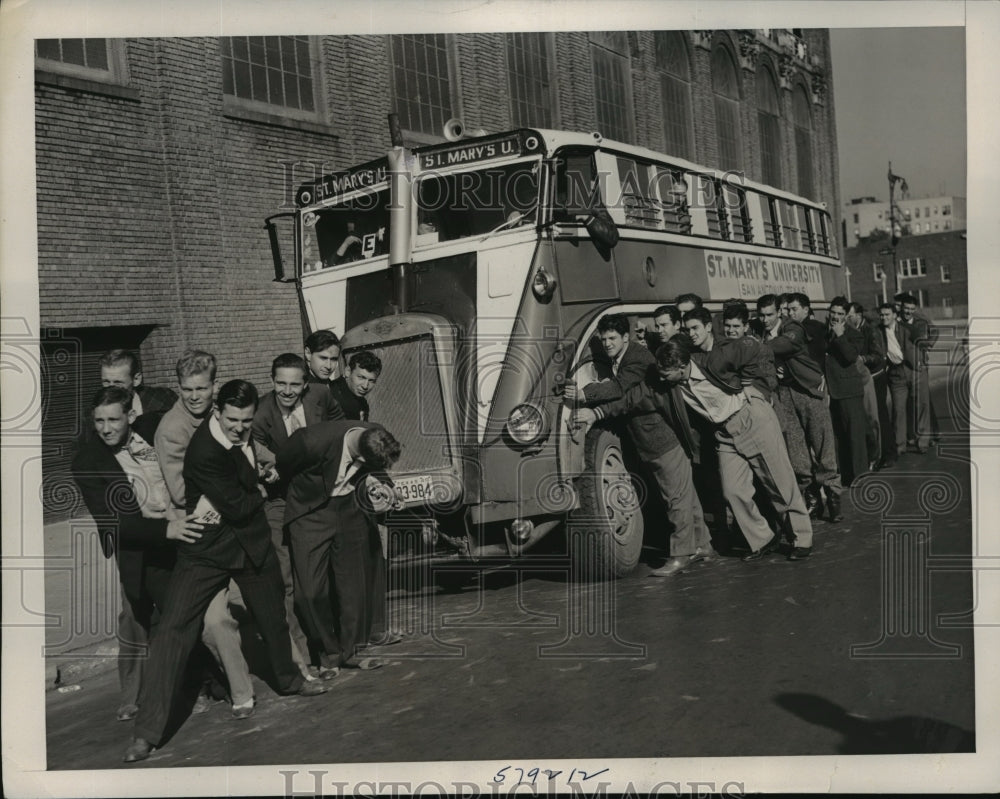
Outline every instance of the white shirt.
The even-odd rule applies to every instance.
[[[896,323],[889,327],[886,327],[887,357],[892,365],[898,365],[902,363],[904,359],[900,345],[896,336]]]
[[[155,449],[133,430],[127,442],[114,456],[127,476],[135,494],[142,516],[146,518],[164,518],[169,502],[166,484],[157,459]]]
[[[357,473],[363,463],[362,458],[356,458],[351,454],[348,444],[348,436],[357,436],[357,431],[361,431],[365,428],[357,427],[348,430],[345,434],[341,458],[335,483],[330,495],[334,497],[350,494],[354,487],[350,483],[351,478]]]
[[[219,422],[214,413],[209,418],[209,430],[213,437],[227,450],[231,449],[236,446],[223,432]],[[245,443],[239,445],[251,466],[256,472],[256,462],[253,450],[248,439]]]
[[[743,393],[729,394],[720,389],[708,380],[693,360],[690,364],[690,374],[688,380],[680,384],[681,392],[686,403],[694,410],[714,423],[721,423],[729,418],[741,409],[746,402],[746,398]]]
[[[306,427],[306,421],[304,413],[304,408],[300,400],[288,415],[283,414],[282,418],[286,431],[287,435],[291,436],[294,431],[302,427]]]

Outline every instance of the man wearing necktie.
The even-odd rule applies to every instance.
[[[879,330],[886,353],[887,372],[895,453],[897,456],[905,453],[907,438],[907,407],[909,400],[915,361],[915,352],[910,332],[905,326],[899,323],[894,304],[887,302],[879,306],[880,326]],[[889,453],[883,453],[883,458],[888,458],[894,450],[889,449]]]
[[[363,421],[325,421],[293,433],[277,455],[277,472],[288,484],[285,521],[289,536],[296,606],[311,638],[320,644],[321,677],[333,676],[339,667],[369,669],[383,664],[375,658],[357,658],[357,649],[368,640],[369,630],[365,630],[366,564],[371,562],[371,550],[382,546],[365,490],[370,478],[392,466],[399,458],[401,448],[396,439],[381,426]],[[339,617],[335,619],[330,596],[336,596]]]
[[[207,520],[201,539],[180,545],[158,626],[152,638],[148,665],[141,691],[133,741],[125,753],[125,762],[141,761],[164,739],[183,669],[196,642],[206,610],[215,595],[232,579],[239,586],[246,606],[253,615],[268,652],[278,689],[283,693],[314,697],[327,689],[317,681],[307,682],[292,658],[292,646],[283,605],[284,587],[264,511],[265,492],[258,482],[257,464],[250,429],[259,400],[255,386],[243,380],[232,380],[220,389],[216,408],[195,431],[185,453],[183,473],[187,510]]]
[[[308,369],[305,359],[294,353],[284,353],[273,360],[271,371],[274,390],[261,397],[260,407],[254,417],[252,431],[258,459],[265,473],[269,473],[275,466],[275,453],[281,449],[297,429],[322,422],[345,418],[343,412],[325,386],[307,383]],[[271,530],[271,537],[284,579],[286,616],[294,645],[293,656],[301,669],[306,670],[309,653],[306,637],[299,622],[294,605],[294,584],[284,525],[287,484],[279,475],[277,480],[267,484],[268,498],[265,511]]]

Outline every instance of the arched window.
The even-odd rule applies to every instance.
[[[800,84],[796,86],[792,98],[798,184],[797,191],[800,195],[814,199],[812,136],[812,119],[810,103],[804,87]]]
[[[740,97],[738,78],[735,63],[728,50],[722,46],[717,46],[712,53],[711,66],[716,122],[716,132],[718,144],[718,168],[737,170],[742,168],[739,101]]]
[[[654,32],[656,68],[660,73],[661,100],[664,118],[665,152],[694,160],[692,124],[689,56],[683,33],[675,32]]]
[[[759,139],[761,151],[762,173],[762,182],[777,187],[782,187],[781,150],[781,137],[780,106],[777,86],[773,73],[769,67],[762,64],[756,75]]]

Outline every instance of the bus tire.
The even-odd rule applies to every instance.
[[[567,530],[567,544],[572,568],[578,579],[597,580],[622,577],[633,571],[638,562],[643,542],[644,522],[634,483],[626,466],[619,437],[609,430],[595,426],[588,433],[584,448],[585,468],[577,482],[580,506],[571,514]]]

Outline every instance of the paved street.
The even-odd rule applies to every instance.
[[[112,670],[84,679],[77,690],[47,694],[48,766],[52,769],[499,759],[536,762],[544,758],[803,755],[971,750],[974,719],[972,630],[959,617],[975,606],[967,558],[971,548],[968,449],[946,437],[940,451],[904,457],[897,468],[865,478],[856,487],[842,523],[817,523],[815,555],[797,564],[776,556],[750,565],[726,556],[666,580],[648,576],[663,554],[650,549],[635,574],[616,583],[576,586],[556,572],[497,572],[456,594],[428,586],[393,592],[392,610],[396,623],[414,630],[406,642],[383,650],[390,663],[379,671],[341,674],[320,698],[279,698],[263,680],[257,679],[258,712],[249,721],[233,722],[225,702],[187,720],[173,738],[142,765],[126,766],[120,762],[132,725],[114,721],[118,685]],[[925,600],[931,612],[917,614]],[[947,408],[942,392],[935,405]]]

